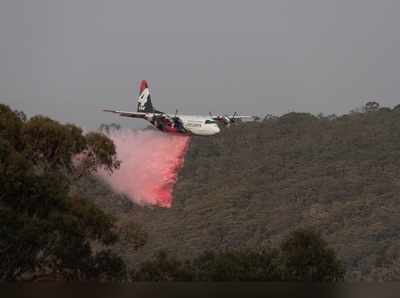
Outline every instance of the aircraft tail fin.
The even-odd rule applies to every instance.
[[[151,99],[149,88],[148,84],[146,80],[142,80],[140,83],[139,88],[139,92],[137,110],[138,112],[151,113],[155,112],[155,111],[152,104]]]

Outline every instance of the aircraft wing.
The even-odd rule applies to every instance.
[[[256,116],[244,115],[237,115],[233,114],[235,115],[221,115],[213,116],[212,118],[215,120],[227,119],[232,120],[252,120],[256,119]]]
[[[150,116],[154,113],[135,112],[122,111],[114,110],[105,109],[102,111],[106,112],[110,112],[113,113],[118,114],[121,116],[125,117],[138,118],[145,118]]]
[[[233,116],[228,115],[227,117],[229,117],[231,119],[254,119],[254,116],[246,115],[231,115]]]

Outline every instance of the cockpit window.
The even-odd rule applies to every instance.
[[[207,120],[206,119],[205,124],[214,124],[217,122],[213,120]]]

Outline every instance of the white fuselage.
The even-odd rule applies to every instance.
[[[200,135],[207,136],[216,134],[220,132],[220,129],[217,123],[212,118],[208,117],[200,116],[184,115],[180,115],[178,116],[177,116],[182,122],[185,129],[189,131],[193,134],[196,135]]]
[[[210,117],[205,116],[187,115],[177,115],[165,114],[169,119],[178,118],[180,122],[187,134],[190,134],[202,136],[208,136],[216,134],[220,132],[220,129],[216,121]],[[158,129],[158,123],[152,121],[153,117],[152,114],[148,114],[145,118],[153,124]],[[163,131],[169,132],[175,132],[180,133],[180,131],[174,131],[175,128],[170,129],[168,128],[164,128]]]

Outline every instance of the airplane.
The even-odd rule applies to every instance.
[[[137,112],[133,112],[105,109],[102,111],[119,114],[119,116],[144,119],[150,122],[152,126],[163,132],[188,135],[209,136],[217,134],[221,131],[219,125],[227,127],[241,119],[255,119],[255,116],[240,116],[235,113],[231,116],[223,115],[212,116],[211,112],[209,116],[190,115],[178,115],[177,110],[175,114],[169,114],[156,110],[152,105],[149,86],[146,80],[141,80],[139,87],[139,92],[137,108]]]

